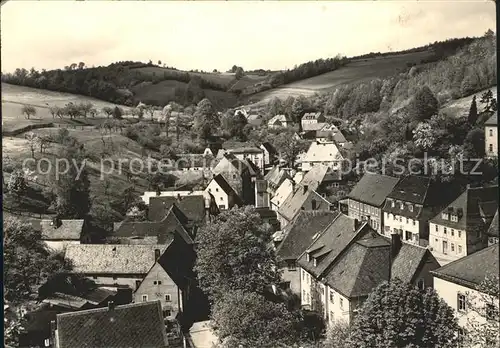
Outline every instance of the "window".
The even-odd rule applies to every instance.
[[[410,212],[413,212],[413,205],[410,204],[408,207]]]
[[[148,300],[148,295],[142,295],[142,302],[147,302]]]
[[[113,280],[117,280],[117,276],[115,275],[113,275]]]
[[[413,218],[412,220],[412,223],[415,227],[416,223],[416,222]]]
[[[223,197],[220,197],[221,202],[223,199]]]
[[[464,294],[457,293],[457,310],[461,312],[464,312],[466,309],[466,299]]]
[[[217,192],[220,190],[217,188],[214,190]]]
[[[411,240],[412,238],[412,233],[408,231],[405,231],[405,240]]]
[[[489,129],[489,135],[490,137],[493,136],[493,130],[491,129]]]
[[[97,276],[93,276],[93,279],[96,280],[97,278]]]
[[[404,204],[402,201],[400,204],[400,209],[403,210],[404,208]]]
[[[295,271],[296,269],[296,262],[292,260],[293,261],[288,261],[287,263],[287,267],[289,271]]]
[[[443,231],[446,236],[447,233],[447,229],[445,226]]]
[[[225,209],[225,205],[219,205],[219,208],[223,210]]]
[[[461,231],[458,231],[458,238],[461,238]]]
[[[303,289],[302,296],[304,300],[305,302],[306,300],[306,291],[304,290]]]
[[[496,316],[496,310],[494,305],[490,303],[488,303],[485,308],[486,310],[486,316],[487,320],[495,320]]]
[[[302,280],[305,280],[305,272],[303,269],[302,274]]]
[[[489,152],[493,152],[493,145],[491,144],[489,144]]]
[[[451,229],[451,235],[453,238],[454,234],[454,229]]]
[[[308,253],[306,253],[306,261],[309,262],[310,262],[310,254]]]
[[[165,301],[167,302],[171,302],[171,295],[170,294],[166,294],[165,297]]]
[[[458,222],[458,216],[456,215],[451,215],[451,221],[454,222]]]
[[[443,247],[443,253],[446,254],[447,254],[448,246],[447,241],[443,241],[442,243]]]
[[[417,285],[417,286],[420,290],[424,290],[425,288],[425,283],[423,279],[419,279]]]
[[[391,207],[393,207],[394,209],[395,205],[395,201],[391,201]]]
[[[406,219],[406,223],[408,224],[409,223],[409,219],[407,217]]]
[[[313,266],[316,267],[317,267],[317,259],[315,258],[313,258]]]
[[[465,332],[463,328],[459,328],[458,331],[458,343],[459,347],[462,347],[462,345],[464,341],[465,336]]]
[[[329,317],[330,321],[334,321],[334,312],[332,311],[330,311],[330,319]]]
[[[343,309],[344,309],[343,303],[343,299],[341,297],[340,300],[340,308]]]
[[[156,285],[157,285],[157,281],[154,281],[153,284]]]
[[[399,218],[399,222],[402,222],[402,217],[400,216]]]
[[[170,317],[172,315],[171,310],[167,309],[163,311],[163,316],[166,317]]]
[[[439,230],[439,229],[438,225],[435,225],[435,231],[438,232]]]
[[[312,199],[311,202],[311,208],[312,210],[316,210],[317,208],[317,204],[316,200]]]
[[[331,303],[334,303],[334,292],[332,291],[330,291],[329,298]]]
[[[442,215],[442,219],[447,220],[448,220],[448,213],[443,212]]]
[[[451,243],[451,251],[453,252],[455,250],[455,246],[454,243]]]

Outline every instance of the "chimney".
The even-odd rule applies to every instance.
[[[354,229],[355,231],[359,229],[362,223],[362,222],[357,219],[354,219]]]
[[[303,185],[303,193],[305,194],[306,193],[308,189],[308,185]]]
[[[108,304],[108,310],[110,311],[114,309],[115,307],[115,305],[113,301],[109,301]]]
[[[155,255],[154,253],[155,257],[155,261],[159,259],[160,257],[160,249],[155,249],[154,251]]]
[[[400,250],[402,245],[401,240],[401,238],[399,234],[393,231],[391,234],[391,265],[392,263],[398,254]]]

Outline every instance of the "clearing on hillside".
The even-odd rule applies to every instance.
[[[484,106],[480,101],[481,99],[481,95],[488,90],[492,90],[493,96],[497,96],[497,86],[493,86],[493,87],[486,89],[476,93],[450,102],[442,106],[442,110],[448,112],[446,113],[454,114],[457,116],[467,116],[471,105],[474,94],[476,97],[476,101],[479,113],[481,112]]]

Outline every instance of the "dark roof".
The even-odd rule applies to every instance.
[[[330,286],[348,298],[368,296],[374,288],[378,286],[381,282],[389,280],[390,244],[378,234],[374,233],[370,233],[348,246],[328,270],[325,275],[325,282]]]
[[[322,114],[321,112],[313,112],[309,113],[305,113],[302,118],[302,120],[315,120],[319,118]]]
[[[93,347],[98,348],[139,347],[163,348],[168,346],[167,337],[162,315],[160,301],[155,301],[117,306],[113,309],[103,308],[67,313],[57,315],[57,331],[60,348],[88,348]]]
[[[200,195],[196,196],[172,197],[167,196],[159,197],[151,197],[149,207],[148,216],[150,221],[160,221],[164,218],[171,206],[175,204],[178,209],[190,220],[198,223],[204,221],[205,217],[205,198]]]
[[[298,263],[307,271],[317,278],[321,277],[325,271],[346,247],[356,239],[363,235],[366,231],[370,230],[366,222],[362,223],[356,228],[356,223],[354,219],[340,213],[330,225],[325,229],[321,235],[316,238],[306,250],[298,259]],[[314,267],[312,257],[308,263],[306,253],[310,253],[314,257],[315,255],[322,254],[321,260]]]
[[[498,276],[499,272],[499,244],[495,244],[491,246],[459,259],[452,262],[432,272],[433,276],[471,288],[475,288],[487,277]]]
[[[485,231],[488,227],[498,208],[498,186],[486,187],[468,188],[457,198],[430,220],[430,222],[456,229],[467,230],[477,227]],[[457,215],[458,221],[455,222],[450,219],[442,219],[442,213],[444,212]]]
[[[268,151],[270,155],[273,155],[277,153],[277,151],[271,143],[267,142],[263,142],[262,145],[266,150],[267,151]]]
[[[383,204],[386,198],[393,190],[400,179],[384,175],[366,173],[356,185],[349,194],[348,198],[377,207],[381,207]]]
[[[413,175],[409,175],[404,177],[397,183],[392,191],[387,197],[397,200],[419,204],[424,204],[431,183],[431,179],[427,177]]]
[[[25,317],[26,321],[23,326],[23,327],[28,333],[33,332],[43,332],[50,336],[51,329],[50,325],[51,321],[55,321],[58,313],[59,314],[63,311],[59,309],[58,310],[47,308],[43,308],[30,312],[26,313]]]
[[[65,219],[59,220],[60,226],[55,225],[53,219],[45,219],[43,220],[31,220],[31,223],[34,228],[42,232],[42,240],[80,240],[80,236],[83,228],[84,223],[84,219],[70,220]]]
[[[232,198],[236,201],[233,203],[239,206],[243,206],[243,202],[240,197],[232,187],[225,179],[221,174],[219,174],[215,176],[214,175],[213,179],[219,186],[229,197],[234,197]]]
[[[499,235],[499,217],[498,208],[493,219],[487,232],[487,235],[494,237],[498,237]]]
[[[142,221],[138,222],[134,221],[125,221],[115,225],[114,236],[120,238],[130,238],[137,237],[141,238],[152,237],[156,237],[157,243],[162,244],[168,244],[173,237],[174,233],[178,234],[189,244],[193,244],[193,241],[186,229],[187,221],[187,217],[173,204],[168,210],[166,214],[161,221]]]
[[[485,125],[493,126],[497,126],[498,122],[497,117],[497,111],[495,111],[495,112],[485,123]]]
[[[271,188],[276,189],[281,185],[283,181],[287,178],[291,179],[291,177],[288,170],[281,168],[278,166],[274,166],[264,177],[265,181],[266,179]]]
[[[337,212],[325,211],[300,211],[292,222],[284,228],[284,232],[285,236],[282,242],[277,249],[277,254],[282,260],[293,259],[297,259],[307,248],[313,241],[313,237],[318,233],[320,233],[331,224],[338,214]]]
[[[187,244],[181,239],[175,238],[165,252],[161,256],[158,262],[179,288],[184,289],[187,287],[187,278],[194,278],[192,271],[195,256],[193,248]],[[152,265],[150,271],[153,269],[154,265]]]

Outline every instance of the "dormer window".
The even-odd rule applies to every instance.
[[[413,212],[413,205],[410,204],[408,207],[410,212]]]
[[[317,267],[317,259],[315,258],[313,258],[313,266],[316,267]]]
[[[391,203],[391,207],[393,207],[394,209],[395,205],[395,201],[392,200]]]
[[[454,222],[458,222],[458,216],[453,214],[452,216],[451,214],[451,221]]]
[[[310,255],[308,252],[306,255],[306,261],[309,262],[310,262]]]
[[[449,214],[447,212],[443,212],[442,215],[442,219],[447,220],[449,219]]]
[[[403,210],[404,208],[404,204],[402,201],[400,204],[400,209]]]

